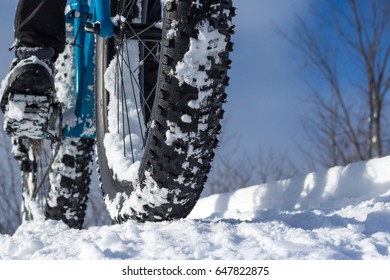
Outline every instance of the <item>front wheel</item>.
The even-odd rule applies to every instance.
[[[112,218],[118,222],[123,222],[130,218],[142,221],[158,221],[184,218],[190,213],[199,197],[210,170],[221,127],[220,122],[223,116],[222,104],[226,101],[225,87],[228,83],[227,70],[230,66],[229,53],[231,46],[230,40],[233,29],[231,21],[234,11],[231,0],[205,0],[195,1],[187,0],[165,1],[162,21],[155,21],[159,14],[152,11],[154,1],[117,0],[113,11],[127,21],[118,23],[118,30],[114,37],[108,40],[98,39],[96,64],[96,94],[97,148],[101,183],[106,205]],[[148,34],[157,27],[162,28],[162,40],[143,38],[141,34]],[[141,23],[145,31],[129,32],[135,26],[129,23]]]

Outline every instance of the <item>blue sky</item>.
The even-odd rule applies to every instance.
[[[0,12],[0,62],[1,60],[0,69],[0,79],[2,80],[8,71],[10,63],[14,55],[8,51],[9,46],[13,43],[13,18],[15,13],[15,9],[17,4],[17,0],[2,0]]]
[[[231,56],[233,61],[233,67],[230,73],[232,85],[228,88],[229,98],[226,108],[227,114],[229,119],[225,128],[226,136],[237,135],[244,150],[250,153],[255,152],[259,149],[265,150],[270,149],[284,153],[291,153],[292,158],[297,155],[292,151],[297,149],[293,141],[303,141],[298,118],[304,108],[303,98],[307,89],[302,79],[301,66],[296,60],[296,54],[294,48],[274,31],[275,24],[287,33],[293,29],[294,13],[304,13],[308,0],[236,0],[235,5],[238,9],[238,14],[235,19],[236,33],[233,39],[235,43],[234,51]]]
[[[293,12],[303,13],[309,0],[235,0],[237,15],[234,21],[236,32],[233,38],[234,44],[234,51],[231,55],[233,66],[229,74],[231,78],[230,86],[227,90],[229,97],[225,107],[227,120],[223,129],[224,139],[231,138],[235,141],[225,141],[230,145],[237,144],[237,153],[257,153],[260,149],[265,150],[271,149],[277,151],[285,152],[294,158],[296,147],[294,141],[302,142],[303,140],[298,118],[304,110],[304,98],[307,88],[303,82],[301,74],[301,66],[294,58],[294,50],[287,42],[273,31],[273,22],[287,32],[293,29]],[[17,0],[2,0],[0,15],[0,76],[5,77],[13,55],[7,48],[13,43],[13,18]]]

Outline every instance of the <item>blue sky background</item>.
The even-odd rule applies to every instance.
[[[273,31],[273,23],[277,25],[287,33],[293,29],[294,13],[304,14],[309,0],[235,0],[237,15],[234,21],[236,32],[233,38],[234,44],[234,51],[231,55],[233,66],[229,74],[231,78],[230,86],[227,90],[229,97],[225,107],[227,120],[223,129],[224,139],[231,138],[235,141],[225,141],[226,145],[236,145],[237,151],[236,155],[257,153],[260,149],[264,151],[271,149],[288,155],[298,160],[294,141],[300,142],[304,141],[298,118],[305,108],[304,97],[308,90],[303,82],[301,72],[301,65],[294,58],[296,54],[293,47]],[[4,77],[8,70],[13,54],[7,50],[13,40],[13,19],[17,0],[1,0],[0,19],[0,76]]]
[[[256,153],[260,149],[264,151],[271,149],[295,158],[297,157],[295,141],[300,142],[304,141],[299,122],[299,116],[303,113],[305,104],[304,97],[308,90],[302,79],[302,66],[297,60],[296,50],[285,40],[274,31],[275,24],[284,31],[288,32],[293,31],[294,13],[304,14],[308,4],[308,0],[236,0],[235,5],[238,9],[238,14],[234,22],[236,26],[236,33],[233,38],[235,48],[231,56],[233,61],[233,67],[230,73],[232,85],[228,88],[229,98],[226,108],[228,119],[225,129],[226,137],[234,136],[239,138],[240,149],[248,153]]]

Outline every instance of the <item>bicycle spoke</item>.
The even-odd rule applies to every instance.
[[[156,83],[144,81],[151,75],[147,74],[145,79],[144,72],[151,66],[153,70],[154,62],[159,63],[159,58],[160,42],[152,41],[143,41],[142,36],[153,38],[143,32],[154,33],[150,29],[156,29],[155,25],[161,21],[154,19],[155,23],[145,24],[144,20],[139,17],[141,12],[140,1],[119,1],[116,3],[117,11],[113,16],[117,15],[124,19],[115,31],[111,47],[115,54],[115,61],[109,70],[112,74],[111,78],[113,83],[108,90],[110,94],[108,98],[108,106],[112,112],[108,121],[108,141],[116,142],[120,148],[120,157],[123,157],[123,161],[134,162],[141,161],[146,145],[146,139],[148,135],[147,121],[149,121],[153,106],[152,101],[156,91]],[[142,30],[139,28],[135,30],[128,26],[129,21],[139,25],[135,26],[142,26]],[[133,36],[131,32],[139,32]],[[111,107],[109,103],[112,102]]]
[[[148,50],[147,55],[146,55],[141,59],[137,68],[136,69],[136,70],[140,68],[144,63],[146,60],[146,59],[150,57],[150,55],[152,55],[154,59],[158,62],[159,61],[154,54],[154,51],[157,50],[157,49],[159,45],[157,42],[154,47],[151,49],[150,49],[146,46],[144,47]]]
[[[127,23],[127,28],[131,29],[135,35],[127,38],[133,40],[138,40],[142,45],[142,47],[146,48],[152,55],[155,59],[157,62],[158,60],[158,59],[150,50],[146,44],[144,40],[142,40],[141,35],[152,28],[152,27],[161,22],[156,22],[151,24],[146,28],[141,31],[142,32],[137,33],[129,23]]]
[[[131,154],[133,162],[135,162],[134,148],[133,139],[132,140],[133,134],[130,118],[130,110],[128,106],[129,105],[127,101],[129,97],[129,93],[131,90],[133,97],[134,103],[136,107],[136,111],[138,116],[138,123],[141,134],[143,134],[143,130],[141,122],[140,110],[138,107],[139,101],[137,97],[137,92],[136,88],[141,89],[140,85],[136,81],[134,72],[131,68],[131,64],[132,66],[130,55],[129,56],[130,50],[126,39],[121,45],[115,48],[118,50],[117,69],[115,76],[115,87],[117,94],[117,115],[117,119],[118,133],[120,133],[119,129],[122,125],[122,131],[121,133],[124,157],[127,153],[126,142],[126,137],[129,137]],[[130,84],[126,89],[126,84],[124,80],[124,75],[127,75],[130,80]],[[144,137],[142,137],[143,145],[145,141]]]
[[[129,66],[129,72],[130,76],[131,84],[133,95],[134,101],[136,108],[135,108],[137,113],[139,129],[140,129],[141,135],[143,142],[144,145],[145,143],[145,142],[142,124],[141,120],[141,116],[139,108],[139,103],[138,105],[137,99],[141,99],[139,98],[143,95],[142,93],[142,89],[137,80],[135,77],[135,75],[131,68]],[[127,57],[130,63],[130,57],[129,53],[128,40],[126,40]],[[134,83],[137,85],[139,90],[140,90],[138,98],[137,97],[135,89]]]

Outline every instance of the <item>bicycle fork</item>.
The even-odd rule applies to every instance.
[[[64,129],[64,136],[69,137],[95,138],[94,109],[95,104],[94,91],[94,76],[95,34],[98,29],[100,37],[111,37],[113,33],[113,26],[110,15],[110,1],[106,0],[92,0],[90,5],[88,5],[88,0],[73,0],[68,7],[66,14],[66,21],[73,25],[75,70],[74,91],[76,102],[74,113],[75,120],[71,125],[67,124]]]

